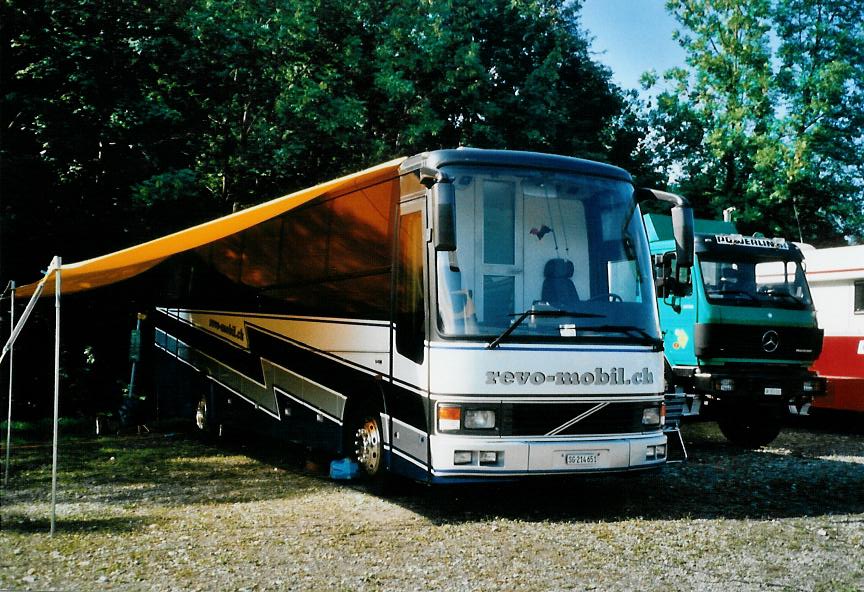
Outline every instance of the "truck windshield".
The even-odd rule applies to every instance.
[[[715,258],[701,254],[700,259],[700,269],[706,295],[710,303],[737,306],[765,306],[782,308],[801,309],[812,308],[812,302],[801,262],[785,260],[748,260],[741,258]]]
[[[660,337],[652,293],[652,278],[646,239],[630,183],[591,176],[549,171],[530,171],[511,168],[487,168],[450,167],[445,170],[454,180],[456,197],[455,218],[457,251],[436,253],[437,319],[440,334],[481,339],[497,343],[501,340],[549,340],[650,342]]]

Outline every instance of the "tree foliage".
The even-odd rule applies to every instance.
[[[642,132],[623,93],[610,83],[610,72],[591,59],[585,34],[579,29],[579,2],[556,0],[422,0],[410,3],[387,0],[123,0],[2,0],[0,14],[0,280],[33,281],[56,253],[69,263],[115,250],[401,155],[456,145],[546,151],[639,165],[645,158],[635,153]],[[126,322],[141,295],[120,285],[109,296],[91,293],[64,322],[64,365],[71,375],[113,376],[122,382]]]
[[[587,40],[578,25],[579,4],[552,0],[508,0],[410,3],[360,0],[297,0],[293,2],[205,0],[102,2],[91,0],[7,0],[3,5],[3,239],[5,250],[48,258],[57,251],[74,260],[148,238],[399,155],[458,145],[547,151],[603,159],[612,155],[628,165],[625,147],[636,144],[633,135],[616,129],[627,99],[609,80],[610,72],[590,59]],[[4,265],[16,267],[20,258],[5,256]]]
[[[678,69],[664,73],[665,85],[650,116],[658,158],[683,192],[691,196],[705,215],[716,216],[727,207],[736,207],[742,227],[822,244],[842,243],[844,235],[861,240],[864,235],[864,5],[853,0],[756,0],[744,3],[733,0],[667,0],[667,6],[682,26],[677,38],[687,53],[688,70]],[[646,85],[659,85],[659,78],[654,73],[645,78]]]

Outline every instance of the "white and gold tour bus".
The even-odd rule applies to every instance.
[[[324,194],[296,208],[172,260],[170,286],[156,315],[156,343],[172,376],[159,380],[160,388],[195,394],[190,408],[200,429],[212,430],[241,410],[256,410],[290,439],[354,460],[372,481],[394,473],[431,484],[542,475],[635,470],[657,467],[665,462],[663,353],[648,244],[638,204],[643,198],[671,201],[679,239],[678,263],[684,272],[692,257],[692,214],[685,200],[670,194],[634,188],[629,174],[620,168],[575,158],[527,152],[456,149],[427,152],[404,160],[387,175]],[[668,276],[664,286],[686,284]]]

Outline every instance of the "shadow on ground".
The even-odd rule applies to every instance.
[[[109,533],[122,533],[138,531],[146,525],[147,521],[140,518],[114,517],[115,518],[81,519],[58,518],[55,523],[55,530],[58,534],[67,533],[96,532]],[[14,514],[3,517],[2,531],[9,533],[25,534],[50,532],[50,518],[35,518]]]
[[[502,518],[531,522],[554,521],[620,521],[638,517],[655,520],[690,518],[764,519],[832,515],[864,514],[864,439],[855,433],[789,427],[770,447],[752,451],[729,447],[713,423],[684,426],[690,461],[669,465],[658,473],[590,476],[485,485],[433,487],[403,482],[388,500],[436,523],[474,522]],[[186,434],[171,433],[65,441],[61,447],[63,500],[116,504],[183,505],[244,502],[305,496],[346,487],[362,490],[362,484],[329,481],[326,461],[309,458],[303,448],[263,438],[233,437],[216,443],[200,442]],[[27,503],[43,498],[50,481],[50,448],[34,444],[15,449],[13,482],[4,494],[4,504]],[[126,517],[94,520],[63,520],[63,530],[135,530],[142,523]],[[3,530],[44,531],[47,525],[20,517],[4,515]]]
[[[517,483],[464,487],[431,488],[412,485],[393,501],[437,522],[483,521],[499,517],[525,521],[616,521],[638,517],[657,520],[689,518],[764,519],[832,515],[864,514],[864,438],[850,434],[815,432],[799,428],[787,429],[772,446],[755,451],[739,449],[728,445],[713,424],[699,424],[684,431],[690,458],[686,463],[669,465],[658,473],[592,476],[563,479],[546,479]]]

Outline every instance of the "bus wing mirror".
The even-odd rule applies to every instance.
[[[680,195],[652,189],[637,189],[636,196],[637,200],[642,201],[646,199],[652,199],[662,201],[672,205],[671,215],[673,226],[673,234],[675,242],[677,268],[691,268],[694,263],[694,221],[692,209],[688,200]]]
[[[689,269],[694,265],[694,221],[692,209],[689,204],[682,206],[676,206],[672,208],[673,233],[675,240],[677,267]]]
[[[455,200],[455,188],[451,179],[442,176],[431,188],[431,194],[433,218],[433,243],[436,251],[456,251],[456,242],[454,218]]]

